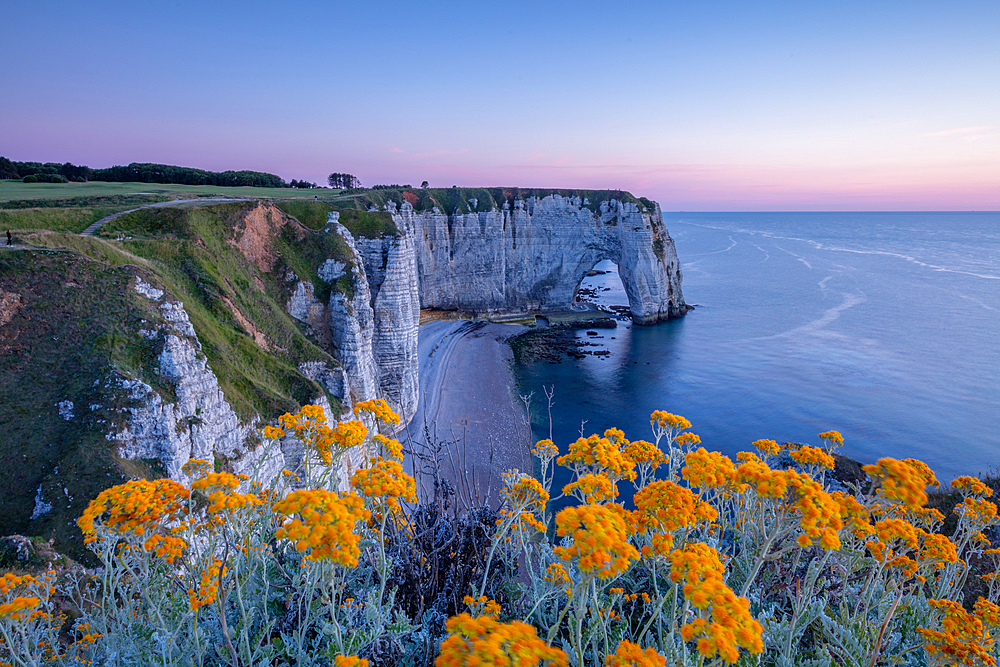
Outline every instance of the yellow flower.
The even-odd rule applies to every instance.
[[[220,579],[225,576],[227,569],[219,559],[215,559],[212,565],[205,569],[201,574],[199,588],[197,591],[193,589],[188,590],[190,608],[194,611],[201,607],[209,605],[215,602],[218,597]]]
[[[464,604],[472,608],[473,615],[483,615],[494,619],[498,619],[501,611],[501,606],[495,601],[484,595],[477,598],[466,595],[463,599]]]
[[[585,503],[598,503],[613,499],[618,495],[617,487],[607,476],[591,474],[581,475],[577,480],[563,487],[563,493],[568,496],[573,495]]]
[[[385,456],[399,460],[402,460],[403,456],[402,446],[398,440],[389,438],[381,434],[374,434],[372,440],[377,443],[383,448],[383,452]]]
[[[826,442],[828,446],[832,448],[843,444],[844,442],[843,436],[837,431],[832,430],[827,432],[819,433],[817,436]]]
[[[691,422],[682,416],[676,415],[663,411],[654,411],[651,415],[651,422],[654,426],[658,426],[662,428],[672,428],[685,429],[691,427]]]
[[[276,427],[272,426],[265,426],[263,430],[263,434],[264,438],[274,440],[282,437],[286,434],[284,431]]]
[[[711,622],[700,616],[681,627],[682,638],[686,641],[697,641],[699,654],[711,659],[717,655],[730,665],[739,659],[739,646],[753,653],[762,653],[764,648],[762,638],[763,627],[749,614],[749,599],[737,597],[724,581],[724,568],[715,550],[703,543],[692,543],[672,553],[670,579],[676,583],[682,583],[685,597],[697,611],[710,612]]]
[[[642,649],[639,645],[622,639],[614,654],[608,655],[605,659],[605,667],[665,667],[666,663],[665,657],[652,648]]]
[[[776,441],[769,439],[761,439],[752,443],[759,451],[767,455],[776,455],[780,453],[781,447]]]
[[[580,438],[569,446],[569,452],[556,460],[559,465],[573,468],[580,472],[589,468],[596,474],[603,474],[615,481],[623,479],[635,480],[636,476],[634,461],[623,453],[620,446],[621,441],[617,438],[600,437],[592,434],[589,438]]]
[[[834,458],[821,449],[808,446],[803,446],[799,449],[789,451],[790,457],[798,463],[804,465],[813,466],[817,466],[833,470],[835,466]]]
[[[342,654],[337,654],[334,659],[334,663],[335,667],[369,667],[369,660],[355,656],[346,656]]]
[[[592,573],[601,578],[608,578],[627,570],[630,564],[640,556],[628,539],[629,528],[626,519],[627,510],[616,504],[591,504],[564,508],[555,516],[558,536],[572,535],[573,545],[566,547],[556,547],[553,552],[565,560],[577,559],[579,569],[585,573]]]
[[[298,513],[300,518],[289,519],[274,534],[279,539],[288,539],[295,542],[298,552],[309,550],[306,558],[313,560],[330,560],[352,568],[357,566],[361,536],[354,533],[356,522],[371,519],[371,513],[363,509],[363,500],[357,495],[342,495],[320,489],[294,491],[274,505],[275,512],[290,517]]]
[[[544,580],[555,585],[557,588],[565,588],[572,586],[572,582],[564,566],[558,563],[554,563],[549,565],[544,576]]]
[[[90,503],[77,522],[85,537],[85,543],[90,543],[98,539],[94,533],[99,523],[122,535],[129,533],[140,536],[163,523],[180,519],[186,512],[186,501],[190,496],[190,492],[180,484],[168,479],[153,480],[134,480],[102,491],[95,500]]]
[[[725,486],[733,481],[736,470],[731,460],[727,457],[718,452],[709,452],[704,448],[700,448],[690,453],[685,456],[686,466],[682,468],[682,475],[694,488],[716,488]]]
[[[384,399],[370,399],[370,400],[358,402],[354,408],[354,414],[357,415],[363,411],[368,412],[385,424],[396,425],[400,424],[400,416],[393,411]]]
[[[942,664],[976,664],[995,665],[995,659],[991,656],[993,641],[980,618],[968,613],[959,603],[948,600],[936,600],[932,599],[927,602],[942,615],[940,630],[917,628],[917,632],[923,636],[928,642],[923,646],[931,658]]]
[[[718,511],[708,503],[701,501],[698,496],[689,490],[670,481],[660,480],[649,484],[634,495],[634,500],[637,510],[639,524],[643,529],[652,528],[656,530],[672,532],[681,528],[693,526],[701,522],[714,522],[718,517]]]
[[[909,459],[901,461],[890,458],[882,458],[874,465],[867,465],[863,467],[865,472],[880,481],[879,494],[886,499],[900,501],[909,509],[914,510],[922,508],[927,502],[926,486],[930,484],[938,485],[933,473],[925,465],[914,459]]]
[[[545,462],[546,462],[558,456],[558,449],[550,439],[544,439],[536,443],[535,447],[531,450],[533,455]]]
[[[390,506],[395,507],[400,499],[409,502],[416,502],[416,488],[414,478],[403,471],[401,461],[376,457],[371,460],[371,466],[355,472],[351,479],[352,486],[370,498],[384,499]]]
[[[990,498],[993,494],[993,490],[977,478],[968,476],[961,476],[953,480],[951,484],[953,488],[964,491],[973,495],[982,495]]]
[[[629,458],[637,465],[647,465],[652,469],[656,469],[662,464],[667,462],[668,460],[661,450],[654,444],[643,440],[631,441],[625,448],[624,454]]]
[[[448,637],[442,642],[439,654],[435,661],[435,667],[533,667],[542,661],[548,667],[568,667],[567,655],[559,649],[549,646],[538,636],[534,627],[519,621],[501,623],[488,616],[473,617],[468,614],[461,614],[449,619],[447,623]]]

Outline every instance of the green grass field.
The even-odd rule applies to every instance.
[[[0,180],[0,202],[14,200],[55,199],[66,199],[84,197],[102,197],[140,193],[148,193],[156,195],[164,195],[170,198],[190,198],[204,196],[215,196],[284,199],[329,199],[334,197],[341,191],[330,189],[309,189],[279,188],[200,186],[171,184],[94,182],[55,184],[47,183],[24,183],[19,180]]]

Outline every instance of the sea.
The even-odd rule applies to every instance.
[[[705,446],[733,457],[760,438],[819,445],[818,433],[832,429],[844,434],[842,454],[868,464],[882,457],[917,458],[929,464],[943,484],[960,475],[1000,474],[1000,212],[946,212],[832,213],[663,213],[682,265],[684,298],[696,308],[682,318],[652,326],[636,326],[621,320],[617,328],[575,332],[591,351],[609,351],[608,355],[565,356],[559,364],[543,360],[516,365],[518,393],[532,395],[530,417],[536,439],[552,436],[562,452],[575,438],[618,426],[631,439],[651,439],[650,414],[658,409],[685,416]],[[582,286],[602,306],[628,304],[615,264],[607,260],[594,268],[608,272],[586,278]],[[554,388],[551,424],[543,388]]]

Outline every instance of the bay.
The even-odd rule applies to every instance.
[[[573,439],[616,426],[631,439],[650,439],[649,414],[658,408],[688,417],[706,447],[734,456],[760,437],[818,445],[818,432],[834,429],[845,435],[843,454],[867,463],[884,456],[922,459],[946,482],[957,475],[997,473],[1000,463],[1000,213],[886,213],[663,213],[682,265],[684,297],[697,308],[683,318],[646,328],[621,321],[617,329],[575,333],[611,355],[520,364],[515,368],[519,394],[535,392],[530,416],[535,438],[548,437],[549,427],[542,387],[555,387],[552,433],[562,452]],[[586,279],[583,285],[596,290],[603,305],[628,304],[613,263],[599,265],[612,272]]]

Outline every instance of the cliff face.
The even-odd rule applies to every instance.
[[[446,215],[436,210],[417,212],[405,201],[394,215],[397,226],[414,239],[421,307],[487,313],[518,312],[568,307],[587,272],[598,262],[607,258],[617,263],[635,323],[648,324],[683,315],[687,311],[681,289],[681,271],[672,239],[663,224],[660,208],[640,210],[637,204],[610,199],[602,202],[595,212],[586,207],[590,203],[577,197],[550,196],[505,202],[501,210]]]
[[[136,278],[135,290],[156,304],[167,324],[160,329],[145,329],[140,332],[147,339],[164,338],[162,350],[158,356],[159,376],[172,386],[177,400],[168,402],[149,385],[140,380],[112,377],[107,380],[109,389],[119,388],[128,392],[133,406],[126,409],[126,423],[122,430],[107,434],[107,440],[119,442],[119,455],[126,459],[159,459],[171,479],[185,480],[181,469],[191,458],[212,462],[217,458],[228,460],[237,473],[258,470],[263,479],[273,479],[285,465],[280,453],[265,456],[251,437],[257,422],[242,423],[224,396],[216,377],[209,367],[194,329],[182,304],[165,298],[164,292]]]
[[[416,259],[413,236],[409,234],[402,237],[358,238],[357,248],[363,258],[372,300],[374,319],[373,351],[381,396],[397,409],[406,424],[416,412],[419,374],[417,349],[420,308]]]

